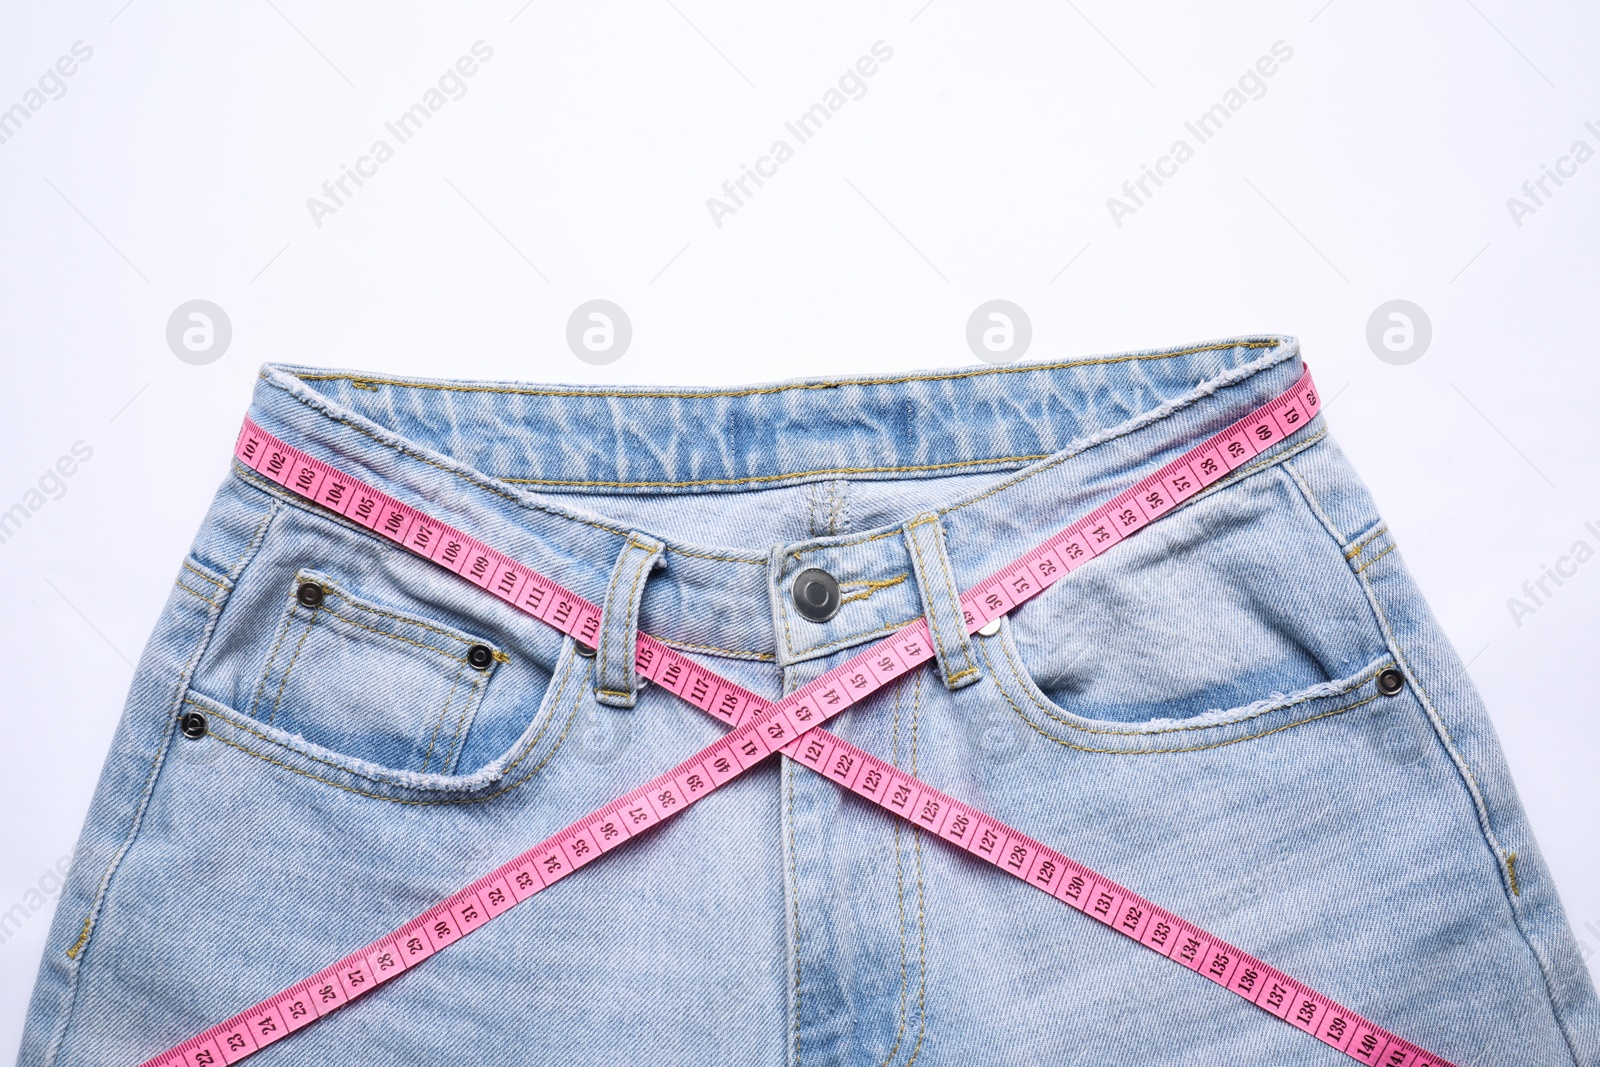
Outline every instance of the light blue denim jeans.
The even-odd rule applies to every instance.
[[[654,685],[635,691],[627,648],[638,627],[773,698],[931,610],[1295,381],[1302,367],[1292,338],[1252,337],[1177,349],[1058,362],[725,389],[590,388],[421,380],[267,365],[249,412],[261,427],[508,553],[612,611],[596,657],[464,581],[232,465],[139,665],[46,949],[20,1056],[22,1067],[135,1064],[316,971],[718,737],[718,724]],[[938,666],[907,676],[834,721],[841,735],[1102,872],[1462,1067],[1600,1065],[1600,1009],[1483,706],[1404,567],[1389,530],[1319,419],[1022,608],[990,636],[945,637]],[[692,811],[616,851],[367,997],[258,1054],[259,1064],[848,1064],[1343,1065],[1339,1052],[777,755]],[[807,621],[789,593],[796,572],[815,566],[837,578],[842,606],[829,622]],[[1406,684],[1384,696],[1375,677],[1394,666]],[[190,711],[206,717],[198,738],[179,727]]]

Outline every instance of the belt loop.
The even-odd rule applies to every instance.
[[[904,531],[942,678],[948,689],[955,690],[982,679],[967,631],[959,597],[959,590],[946,552],[942,522],[937,513],[927,512],[915,516],[905,524]]]
[[[638,632],[639,607],[647,574],[660,564],[664,547],[662,543],[639,533],[631,533],[614,565],[602,609],[601,628],[596,647],[593,678],[597,701],[610,707],[633,708],[639,681],[635,668],[635,654]]]

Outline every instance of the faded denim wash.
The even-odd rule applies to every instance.
[[[1069,854],[1463,1067],[1600,1067],[1600,1009],[1483,706],[1403,565],[1392,536],[1321,419],[1025,606],[951,662],[909,675],[834,721],[841,735]],[[468,584],[233,464],[141,660],[47,944],[20,1057],[22,1067],[132,1065],[308,975],[718,737],[718,724],[653,685],[631,696],[569,641]],[[728,389],[597,388],[416,380],[275,365],[263,367],[249,413],[263,429],[494,545],[599,604],[621,569],[638,579],[637,625],[752,689],[776,698],[927,610],[911,541],[932,532],[965,588],[1296,381],[1301,357],[1293,338],[1253,337],[1177,349],[1065,361]],[[616,851],[362,1000],[262,1052],[252,1063],[393,1065],[506,1063],[860,1065],[950,1064],[1345,1065],[1344,1056],[1022,884],[861,802],[801,766],[775,757],[681,817]],[[810,566],[839,579],[842,610],[820,625],[796,612],[789,583]],[[1374,679],[1394,665],[1407,685],[1385,697]],[[208,722],[195,740],[176,725],[194,709]],[[295,597],[307,581],[326,590],[315,608]],[[468,662],[476,644],[493,651],[487,670]]]

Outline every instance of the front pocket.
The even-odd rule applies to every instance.
[[[285,606],[249,709],[251,717],[330,750],[393,769],[445,775],[454,774],[484,691],[506,654],[482,638],[361,598],[325,572],[302,568],[285,588]]]
[[[1086,717],[1055,702],[1036,682],[1022,663],[1008,618],[995,636],[978,639],[977,651],[1005,706],[1031,731],[1069,750],[1108,755],[1142,755],[1207,751],[1271,735],[1364,708],[1380,698],[1377,677],[1384,670],[1395,666],[1392,656],[1384,652],[1347,677],[1323,681],[1287,692],[1276,689],[1251,703],[1229,708],[1217,708],[1194,715],[1127,722]]]
[[[1313,515],[1290,477],[1270,467],[1170,513],[1151,528],[1073,573],[1009,616],[1007,639],[1021,672],[1053,709],[1112,729],[1207,716],[1357,676],[1389,651],[1362,587],[1337,544]]]

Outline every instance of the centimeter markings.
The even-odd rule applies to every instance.
[[[1451,1067],[1439,1059],[1070,859],[816,727],[931,656],[926,621],[917,621],[774,704],[699,666],[648,635],[640,635],[636,651],[638,672],[734,728],[731,733],[666,773],[567,827],[391,933],[292,987],[147,1062],[146,1067],[208,1067],[236,1062],[366,993],[632,837],[673,816],[774,752],[782,751],[858,794],[1210,979],[1363,1063],[1388,1067]],[[1321,407],[1308,372],[1289,391],[1149,477],[963,595],[968,632],[1000,616],[1308,423]],[[454,572],[564,633],[592,645],[599,631],[600,609],[487,546],[282,443],[246,420],[235,451],[240,461],[284,487],[345,516]]]

